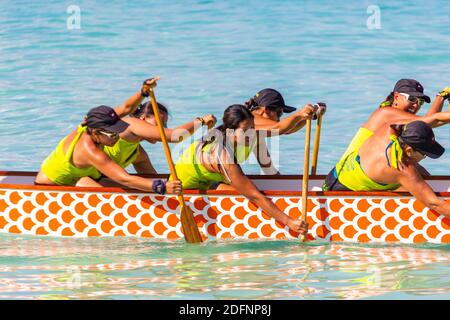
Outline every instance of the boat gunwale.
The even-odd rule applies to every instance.
[[[283,175],[258,175],[250,174],[245,176],[249,177],[248,178],[260,180],[291,180],[302,179],[304,175],[281,174]],[[31,171],[0,171],[0,176],[33,176],[37,175],[37,172]],[[167,178],[170,174],[141,174],[131,173],[131,175],[137,175],[146,178]],[[450,180],[450,175],[433,175],[426,177],[425,181],[426,180]],[[317,175],[309,175],[309,178],[313,180],[321,179],[325,179],[327,175],[319,174]]]
[[[50,185],[36,185],[14,184],[0,184],[0,189],[11,189],[36,191],[63,192],[112,193],[135,194],[145,194],[157,196],[174,196],[172,195],[161,195],[140,190],[128,188],[114,187],[83,187]],[[413,197],[410,193],[403,191],[365,191],[361,192],[351,191],[309,191],[307,195],[315,197],[342,197],[346,198],[359,197]],[[237,192],[229,190],[208,190],[206,191],[185,189],[184,194],[192,196],[204,195],[209,196],[242,196]],[[301,180],[303,175],[274,175],[270,176],[264,175],[248,175],[250,179],[271,180]],[[302,195],[302,191],[280,190],[259,190],[264,194],[270,196],[298,197]],[[0,176],[33,176],[37,174],[36,172],[24,171],[0,171]],[[153,178],[167,178],[169,174],[146,174],[138,176]],[[430,176],[428,180],[450,180],[450,176]],[[450,197],[450,192],[436,192],[436,195],[442,197]],[[310,180],[319,179],[324,179],[326,175],[310,176]]]

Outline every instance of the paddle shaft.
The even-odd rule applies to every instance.
[[[177,196],[180,203],[181,215],[181,221],[184,235],[187,242],[192,243],[197,243],[202,242],[202,239],[193,215],[192,211],[187,207],[184,199],[183,194]],[[173,162],[170,149],[168,144],[163,126],[161,120],[155,96],[152,88],[149,93],[150,93],[151,102],[154,113],[155,119],[157,123],[164,149],[167,160],[169,166],[170,172],[174,180],[178,180],[174,163]]]
[[[301,217],[302,221],[307,222],[307,208],[308,197],[309,175],[309,170],[310,148],[311,124],[311,119],[307,119],[306,126],[305,140],[304,157],[303,175],[302,186],[302,210]],[[300,240],[305,241],[306,237],[302,236]]]
[[[311,171],[311,175],[316,175],[317,173],[318,155],[319,151],[320,139],[321,129],[322,117],[322,113],[319,113],[317,120],[317,123],[315,137],[313,153],[312,160]]]

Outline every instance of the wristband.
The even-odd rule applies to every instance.
[[[146,98],[149,97],[149,93],[144,93],[143,89],[141,87],[141,96]],[[154,79],[155,78],[149,78],[145,80],[144,80],[142,85],[145,86],[143,85],[147,85],[147,81],[150,81]]]
[[[162,195],[166,193],[166,182],[162,180],[158,179],[159,180],[153,180],[152,185],[152,191],[155,193],[162,194]]]
[[[440,92],[439,93],[438,95],[442,97],[445,101],[445,99],[449,99],[450,97],[450,89],[449,91],[447,87],[446,89],[445,89]]]
[[[319,114],[322,114],[326,112],[326,108],[327,108],[326,104],[322,102],[319,102],[314,105],[314,106],[318,107],[317,108],[316,112],[313,118],[313,120],[316,120],[318,118]]]
[[[141,96],[145,98],[149,97],[149,93],[144,93],[143,89],[141,89]]]

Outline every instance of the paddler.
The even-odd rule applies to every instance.
[[[119,119],[135,110],[138,105],[142,102],[143,98],[149,94],[149,90],[156,85],[158,78],[146,80],[140,90],[115,109],[104,105],[93,108],[88,112],[84,122],[80,125],[70,134],[60,141],[55,150],[45,159],[35,180],[35,184],[74,186],[102,186],[96,181],[103,175],[122,185],[132,188],[150,192],[156,192],[162,194],[166,192],[178,194],[182,191],[180,181],[168,181],[157,179],[147,179],[137,176],[128,174],[123,168],[112,160],[103,150],[104,146],[114,146],[119,139],[119,134],[123,132],[129,127],[129,123]]]
[[[253,114],[244,105],[231,105],[225,111],[223,117],[223,124],[216,128],[211,130],[204,139],[192,143],[175,164],[178,177],[182,182],[184,189],[197,189],[202,190],[215,189],[219,190],[232,188],[246,197],[258,206],[266,213],[281,223],[285,224],[292,230],[301,234],[306,234],[308,225],[304,222],[290,217],[283,212],[258,190],[251,180],[247,178],[239,164],[246,160],[255,144],[254,133],[255,124]],[[251,137],[253,132],[253,140]]]
[[[422,120],[433,126],[432,121],[426,118],[441,111],[445,101],[450,98],[450,87],[444,88],[436,97],[430,109],[424,117],[417,116],[416,114],[425,102],[430,103],[431,101],[430,97],[424,93],[424,88],[417,80],[411,79],[401,79],[395,85],[394,89],[376,111],[372,113],[367,122],[362,125],[350,143],[337,165],[329,173],[323,186],[323,190],[331,190],[330,188],[333,184],[333,190],[339,190],[339,183],[336,182],[337,176],[336,171],[336,167],[340,166],[349,153],[357,149],[378,129],[383,125],[387,123],[404,123],[417,120]],[[418,168],[423,175],[428,175],[428,173],[422,166],[418,165]]]
[[[142,174],[152,174],[156,173],[147,153],[140,144],[141,141],[145,140],[153,144],[162,140],[156,122],[150,100],[140,106],[129,116],[121,119],[129,125],[124,131],[120,133],[118,142],[112,146],[105,146],[104,151],[109,157],[124,169],[132,163],[137,173]],[[210,114],[202,117],[198,117],[191,121],[172,129],[167,128],[168,116],[168,108],[161,103],[157,103],[166,136],[168,142],[178,143],[189,136],[193,134],[196,129],[200,128],[204,125],[214,126],[216,122],[215,116]]]
[[[417,168],[417,164],[426,157],[434,159],[439,158],[446,150],[436,141],[432,128],[423,121],[414,121],[404,125],[384,124],[378,129],[360,146],[349,152],[344,160],[340,162],[336,168],[338,178],[329,185],[327,190],[356,191],[369,191],[394,190],[400,187],[409,192],[429,208],[450,218],[450,204],[438,198],[431,188],[424,179]]]
[[[325,104],[321,104],[320,109],[318,105],[306,104],[299,110],[295,112],[296,108],[285,104],[285,101],[281,93],[274,89],[270,88],[266,88],[259,91],[244,104],[250,111],[254,117],[255,129],[257,132],[257,147],[253,149],[257,159],[265,174],[279,174],[279,172],[273,165],[264,138],[279,135],[286,135],[294,133],[303,128],[307,119],[316,116],[319,112],[323,114],[326,110]],[[293,114],[281,119],[283,114],[293,112]]]

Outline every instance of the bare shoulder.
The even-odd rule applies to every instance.
[[[82,133],[84,134],[80,137],[78,149],[77,151],[82,153],[82,154],[86,155],[87,158],[98,157],[103,155],[107,155],[95,144],[91,138],[87,133]]]
[[[255,115],[254,113],[254,120],[256,129],[258,129],[259,126],[265,126],[276,125],[278,122],[275,121],[267,118],[265,118],[257,114]]]
[[[397,110],[391,107],[385,107],[383,108],[379,108],[372,113],[365,125],[370,130],[374,131],[378,128],[384,123],[388,121],[391,116],[395,114]]]

